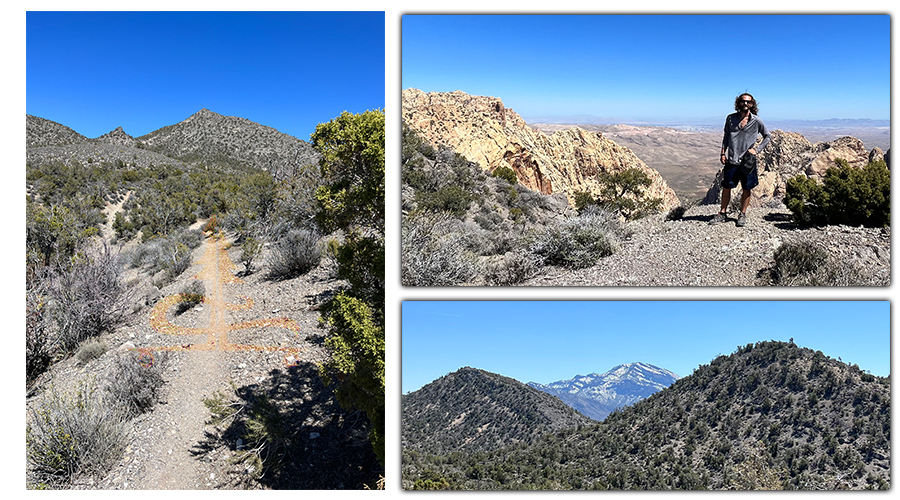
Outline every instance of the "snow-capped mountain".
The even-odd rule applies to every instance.
[[[617,408],[633,404],[674,383],[679,377],[675,373],[649,364],[637,362],[617,366],[602,374],[592,373],[588,375],[578,375],[572,379],[553,382],[545,385],[529,381],[527,385],[558,397],[568,405],[594,420],[602,420]]]

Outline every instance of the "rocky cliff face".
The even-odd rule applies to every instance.
[[[511,109],[505,107],[500,99],[486,96],[472,96],[460,91],[448,93],[426,93],[416,89],[405,89],[402,94],[403,120],[431,144],[444,144],[490,172],[504,166],[511,168],[516,172],[519,182],[530,189],[546,194],[564,193],[572,203],[577,191],[585,191],[598,195],[601,187],[595,178],[599,171],[616,172],[636,167],[641,170],[653,181],[644,194],[663,199],[663,208],[667,210],[679,204],[678,198],[656,170],[651,169],[629,150],[605,138],[599,133],[576,128],[560,131],[549,135],[529,127],[521,117]]]
[[[760,185],[752,190],[754,202],[765,201],[772,199],[782,200],[786,193],[785,188],[787,180],[799,174],[816,179],[822,179],[827,168],[835,166],[835,159],[845,159],[851,166],[860,168],[872,161],[883,159],[885,154],[877,147],[868,152],[861,141],[853,137],[843,137],[832,141],[811,143],[800,134],[776,130],[771,133],[771,142],[760,155],[758,170]],[[703,203],[718,203],[720,199],[722,173],[720,169],[705,198]]]

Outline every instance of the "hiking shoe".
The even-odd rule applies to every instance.
[[[728,221],[727,215],[725,213],[719,212],[709,221],[709,225],[713,225]]]
[[[747,218],[745,213],[741,212],[737,220],[736,225],[738,227],[742,227],[746,226],[747,222]]]

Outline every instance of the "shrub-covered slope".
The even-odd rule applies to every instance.
[[[203,109],[179,123],[162,128],[137,138],[138,144],[148,149],[186,162],[211,161],[250,164],[259,168],[267,168],[274,172],[290,164],[302,165],[318,163],[319,155],[307,142],[244,118],[220,115],[207,109]]]
[[[430,453],[445,453],[462,450],[489,450],[519,442],[529,442],[545,432],[591,423],[589,419],[570,408],[557,398],[504,376],[468,367],[447,375],[402,398],[402,437],[404,449],[426,451]]]
[[[404,487],[410,487],[424,474],[442,478],[447,487],[482,489],[843,489],[888,488],[890,483],[890,382],[812,350],[774,341],[746,345],[730,355],[719,357],[647,399],[609,416],[603,423],[587,428],[567,430],[547,435],[534,444],[481,453],[421,458],[416,464],[404,464]]]

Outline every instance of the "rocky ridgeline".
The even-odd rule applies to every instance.
[[[118,160],[129,166],[146,167],[166,164],[180,167],[194,163],[241,165],[271,170],[275,175],[290,175],[303,166],[317,164],[319,155],[307,142],[243,118],[225,116],[203,109],[179,123],[162,128],[135,139],[120,127],[95,139],[90,139],[58,123],[30,115],[26,116],[26,161],[37,164],[53,161],[78,161],[82,163],[107,162],[115,164]]]
[[[490,172],[505,166],[513,169],[524,186],[544,194],[564,193],[571,203],[576,192],[585,191],[598,195],[601,187],[596,180],[596,174],[601,171],[614,173],[637,167],[650,178],[652,183],[645,192],[648,196],[662,198],[664,211],[679,205],[677,196],[657,171],[650,168],[629,150],[605,138],[601,134],[577,128],[556,132],[550,135],[529,127],[521,117],[511,109],[505,107],[500,99],[492,97],[472,96],[460,91],[448,93],[426,93],[416,89],[405,89],[402,94],[402,116],[406,123],[431,144],[448,146]]]
[[[230,158],[239,162],[251,164],[277,172],[287,166],[297,167],[310,164],[317,164],[319,156],[307,142],[280,132],[273,128],[261,125],[244,118],[220,115],[207,109],[203,109],[181,122],[152,132],[136,139],[147,148],[175,158],[190,159],[198,156],[206,158]]]
[[[866,150],[861,140],[851,137],[842,137],[833,141],[811,143],[804,137],[798,133],[776,130],[771,133],[771,143],[760,153],[758,170],[760,184],[752,190],[753,199],[760,201],[784,199],[787,180],[797,175],[802,174],[810,178],[821,180],[827,169],[834,166],[837,159],[844,159],[853,167],[861,168],[872,161],[883,160],[885,156],[881,149],[874,147],[870,152]],[[722,171],[720,170],[702,203],[718,203],[720,199]]]
[[[31,148],[54,145],[57,146],[82,143],[89,141],[88,138],[63,125],[56,122],[35,116],[26,115],[26,148]]]

